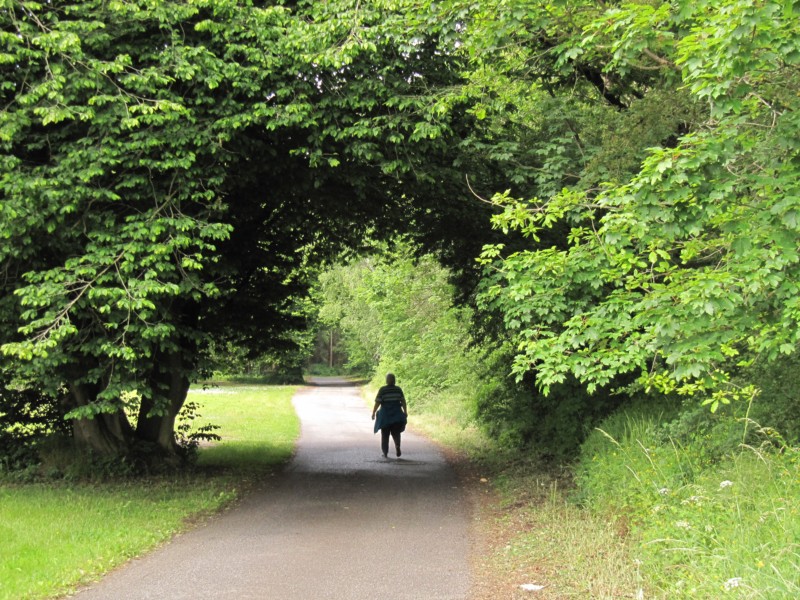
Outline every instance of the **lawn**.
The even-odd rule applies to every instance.
[[[49,598],[66,593],[80,585],[97,579],[110,569],[157,546],[203,517],[218,511],[239,495],[251,481],[275,468],[290,458],[300,426],[291,406],[292,387],[227,385],[223,387],[191,391],[189,399],[198,404],[199,424],[212,423],[219,426],[220,441],[200,448],[197,471],[190,474],[99,484],[53,482],[0,486],[0,596],[0,600],[28,598]]]

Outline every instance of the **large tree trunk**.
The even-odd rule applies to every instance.
[[[116,413],[95,415],[94,417],[73,419],[73,437],[77,445],[82,448],[88,449],[102,456],[114,456],[122,454],[127,450],[133,431],[124,412],[120,410]],[[70,389],[73,400],[77,406],[87,406],[95,399],[96,395],[89,385],[81,383],[74,383]]]
[[[182,357],[179,351],[173,351],[165,356],[159,363],[159,368],[151,378],[151,397],[142,400],[137,424],[136,435],[138,439],[156,444],[160,449],[169,454],[175,454],[178,449],[175,437],[175,422],[188,394],[189,382],[184,370]],[[150,414],[157,406],[159,414]]]

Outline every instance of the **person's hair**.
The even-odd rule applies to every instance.
[[[387,385],[395,385],[396,381],[395,375],[389,372],[386,376],[386,381]]]

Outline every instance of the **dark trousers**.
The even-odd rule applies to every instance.
[[[391,436],[397,449],[400,449],[401,437],[401,433],[404,427],[401,423],[397,423],[389,426],[381,428],[381,448],[384,455],[388,455],[389,443],[389,437]]]

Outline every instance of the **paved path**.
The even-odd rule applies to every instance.
[[[380,453],[380,435],[373,435],[370,414],[356,388],[334,383],[300,390],[293,401],[303,427],[296,454],[284,474],[273,479],[246,498],[241,505],[178,537],[162,548],[110,574],[102,582],[76,595],[81,600],[177,600],[181,599],[340,600],[465,600],[469,590],[468,545],[468,514],[458,481],[434,445],[408,432],[403,435],[403,458],[385,460]]]

